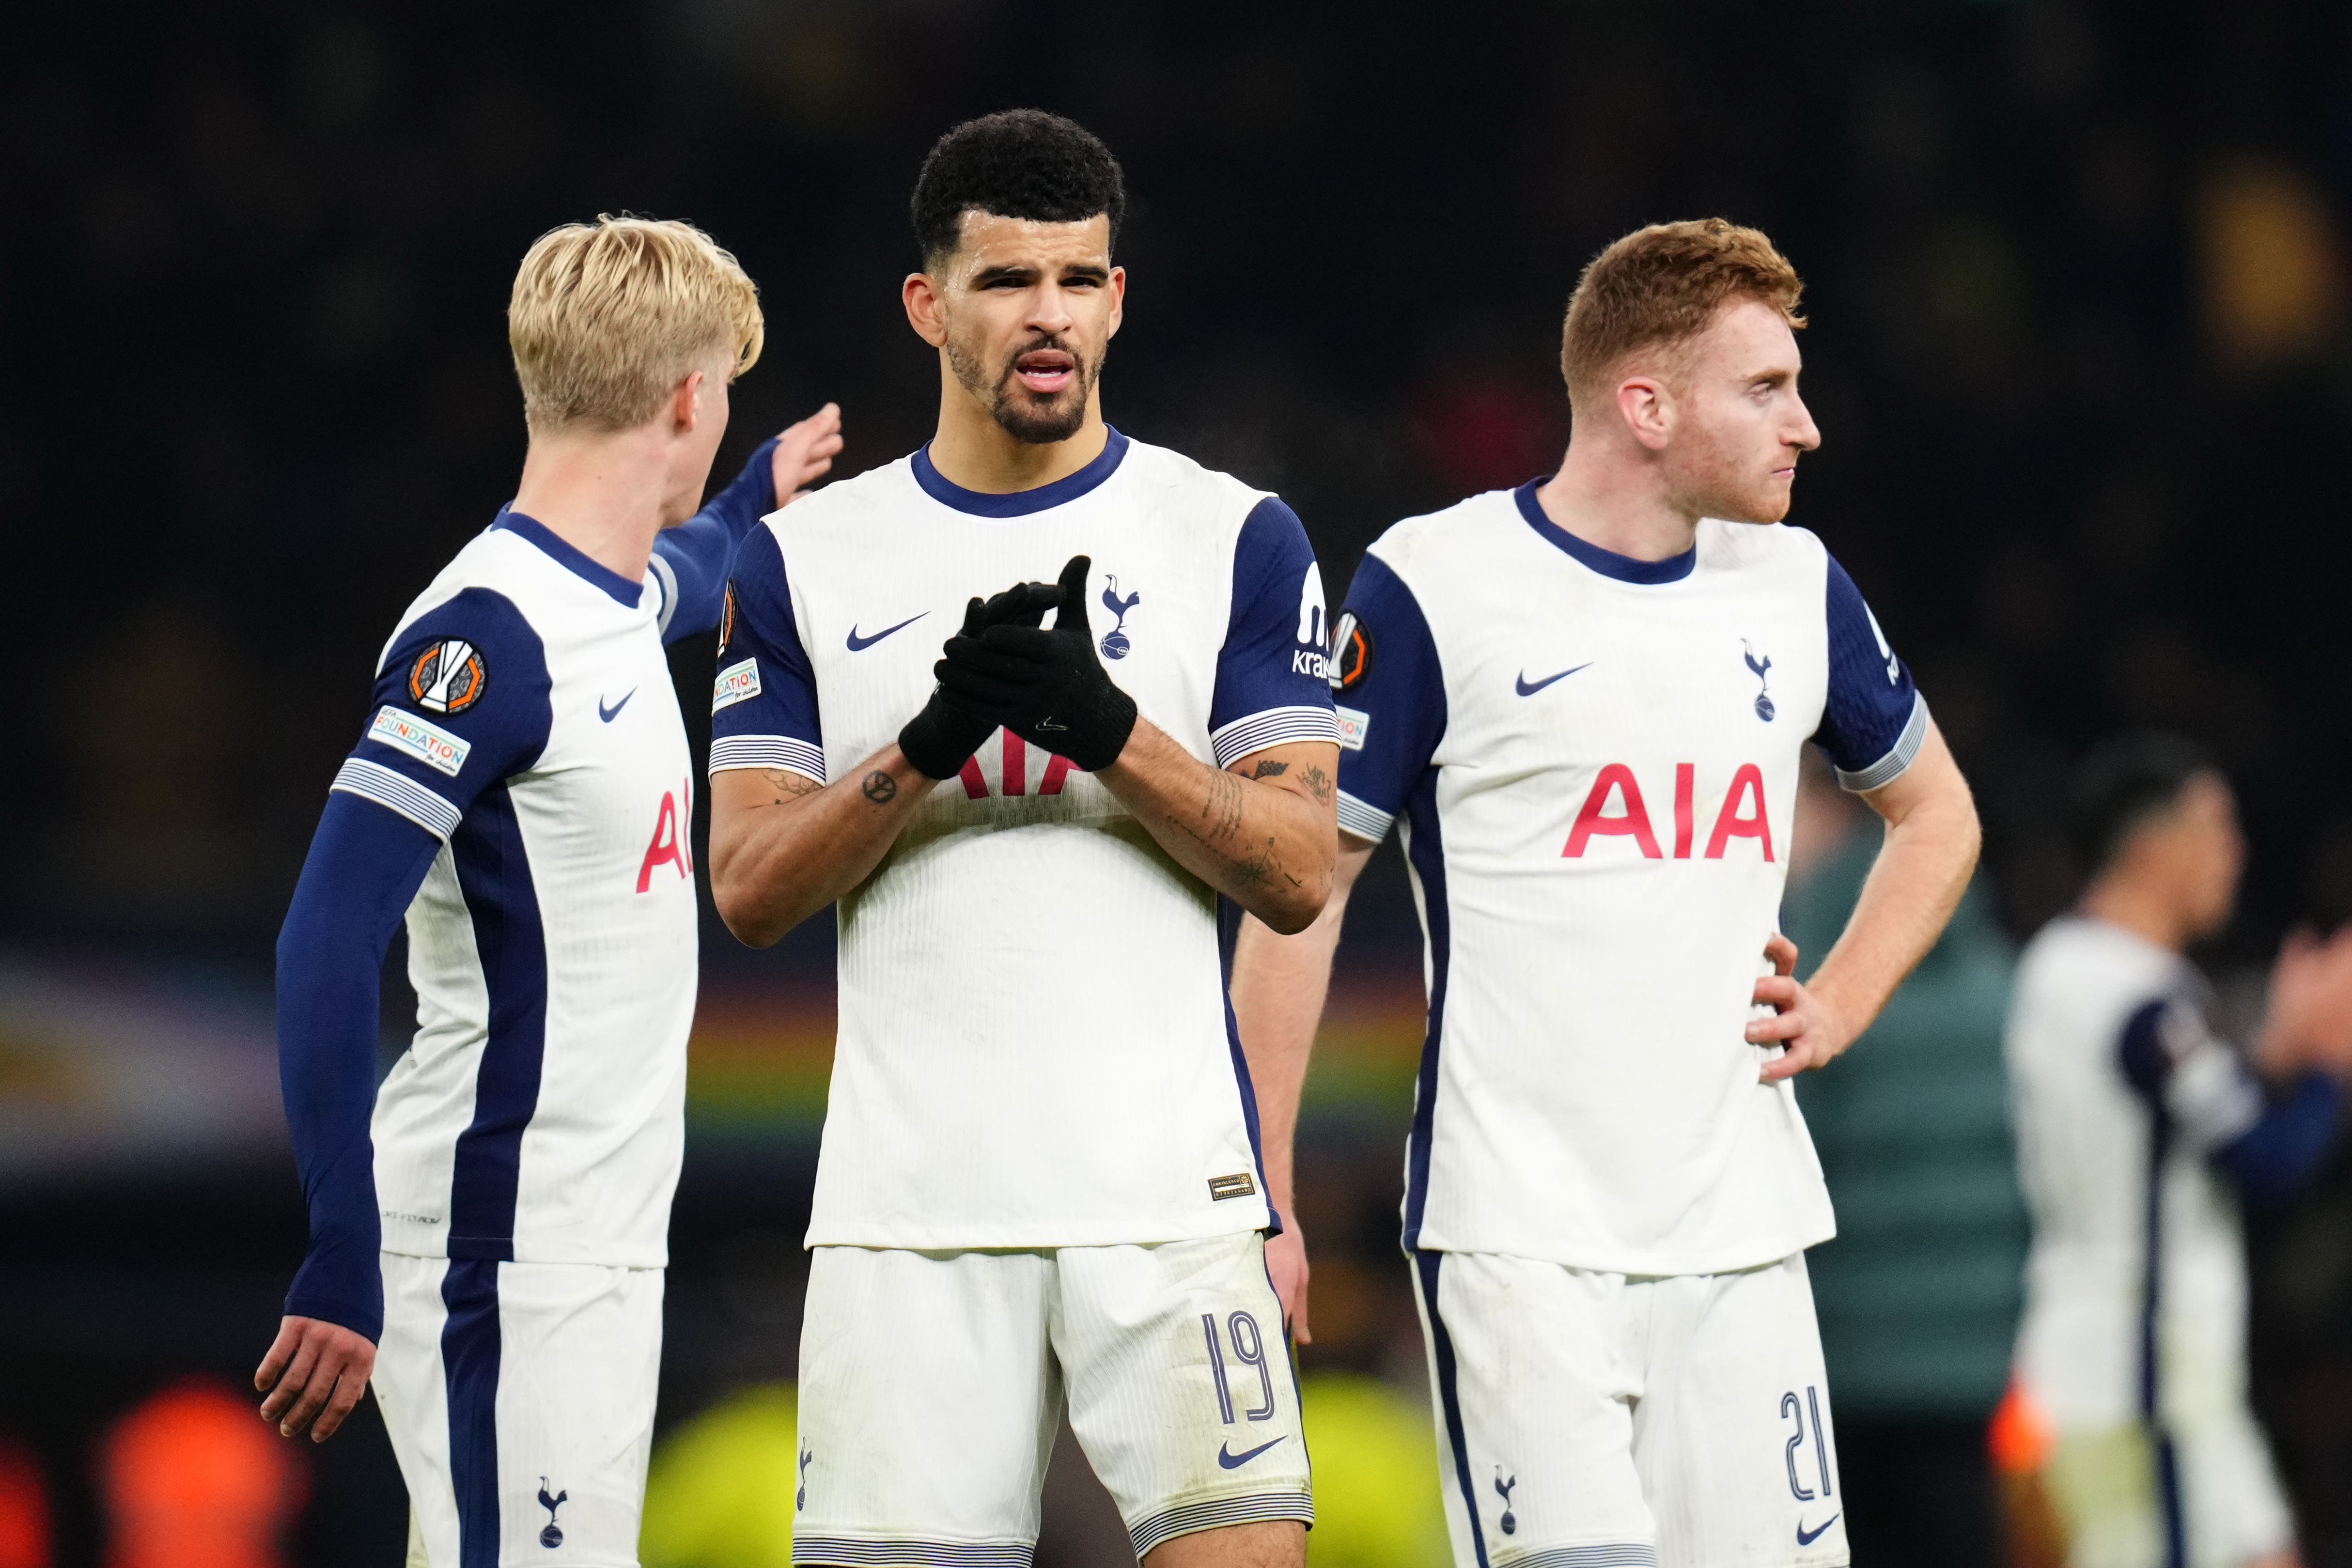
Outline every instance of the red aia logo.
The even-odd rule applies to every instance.
[[[648,891],[656,868],[666,863],[674,867],[681,879],[690,879],[693,872],[688,832],[692,809],[691,780],[683,781],[680,792],[666,792],[662,795],[653,836],[642,862],[636,889],[640,894]]]
[[[1006,729],[1001,732],[1003,744],[1002,794],[1009,798],[1027,794],[1026,743],[1018,736]],[[1040,796],[1059,795],[1075,765],[1069,758],[1051,752],[1035,793]],[[967,759],[958,776],[970,800],[986,799],[992,791],[976,756]]]
[[[1579,812],[1563,852],[1563,858],[1582,858],[1591,838],[1610,836],[1632,836],[1645,859],[1664,859],[1635,777],[1627,765],[1612,763],[1601,768]],[[1751,762],[1738,767],[1709,835],[1704,858],[1720,860],[1732,838],[1758,839],[1766,862],[1775,860],[1760,768]],[[1692,859],[1696,764],[1675,764],[1675,860]],[[1609,809],[1613,799],[1622,799],[1622,810],[1612,815]],[[1746,814],[1746,804],[1752,797],[1753,815]]]

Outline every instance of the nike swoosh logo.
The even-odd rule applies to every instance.
[[[846,645],[849,652],[859,652],[877,643],[926,616],[928,611],[870,635],[861,635],[854,625],[847,636]]]
[[[634,687],[620,699],[607,707],[600,696],[598,706],[598,712],[601,721],[610,724],[633,697],[635,689]]]
[[[1066,726],[1048,717],[1038,720],[1035,727],[1039,731],[1056,732],[1066,732]]]
[[[1531,683],[1526,677],[1522,670],[1516,682],[1517,693],[1523,697],[1532,695],[1557,682],[1591,666],[1588,663]]]
[[[1834,1512],[1829,1520],[1823,1521],[1822,1525],[1810,1531],[1805,1529],[1800,1520],[1796,1532],[1797,1544],[1801,1547],[1811,1544],[1836,1521],[1840,1515]]]
[[[1280,1443],[1286,1437],[1278,1437],[1266,1443],[1249,1449],[1239,1455],[1231,1454],[1228,1445],[1221,1444],[1217,1461],[1223,1469],[1231,1469],[1240,1468]]]

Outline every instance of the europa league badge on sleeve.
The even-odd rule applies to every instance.
[[[477,647],[465,640],[452,638],[435,642],[421,651],[410,667],[407,685],[410,699],[429,712],[455,715],[473,706],[487,690],[487,664]]]

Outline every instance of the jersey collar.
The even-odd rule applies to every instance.
[[[1118,469],[1129,446],[1129,438],[1107,424],[1108,437],[1104,451],[1080,470],[1036,488],[1007,494],[991,494],[969,490],[948,480],[936,469],[929,455],[929,444],[913,454],[910,461],[916,481],[929,497],[944,505],[971,515],[995,517],[1023,516],[1047,509],[1080,497],[1100,486]]]
[[[1660,585],[1678,581],[1689,576],[1697,561],[1696,543],[1690,549],[1662,560],[1643,560],[1619,554],[1584,540],[1552,522],[1544,513],[1535,494],[1549,476],[1529,480],[1513,493],[1519,511],[1538,534],[1593,571],[1620,581],[1640,585]]]
[[[537,519],[513,510],[511,504],[502,508],[490,528],[517,533],[571,571],[627,608],[633,610],[642,607],[644,584],[631,580],[598,562],[561,538]]]

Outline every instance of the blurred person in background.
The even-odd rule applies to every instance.
[[[1561,338],[1573,432],[1559,471],[1392,527],[1364,558],[1335,631],[1332,683],[1340,698],[1342,852],[1331,904],[1302,936],[1244,925],[1233,987],[1242,1041],[1266,1088],[1268,1171],[1287,1181],[1294,1115],[1349,886],[1399,820],[1426,933],[1427,1031],[1407,1154],[1404,1230],[1430,1355],[1455,1563],[1843,1564],[1848,1559],[1822,1355],[1803,1251],[1835,1233],[1829,1197],[1788,1081],[1843,1053],[1935,941],[1969,884],[1979,838],[1970,793],[1913,682],[1850,577],[1811,532],[1784,527],[1798,464],[1821,436],[1798,390],[1801,279],[1763,233],[1713,219],[1643,227],[1604,248],[1576,284]],[[1777,926],[1801,750],[1813,742],[1886,826],[1855,912],[1809,984]],[[1307,1281],[1295,1248],[1276,1279],[1297,1303]]]
[[[1799,1078],[1798,1098],[1837,1208],[1838,1237],[1808,1254],[1827,1368],[1837,1392],[1842,1495],[1859,1562],[1972,1568],[1997,1560],[1995,1502],[1986,1453],[1986,1426],[2004,1390],[2015,1331],[2027,1229],[2015,1170],[2001,1045],[2014,960],[1980,875],[1932,948],[1834,1071]],[[1780,930],[1799,947],[1798,977],[1812,976],[1852,915],[1880,847],[1869,818],[1813,754],[1807,757],[1797,805]]]
[[[2246,1282],[2240,1211],[2285,1199],[2314,1172],[2337,1134],[2343,1080],[2352,1070],[2352,927],[2326,942],[2298,931],[2283,944],[2271,976],[2268,1015],[2247,1050],[2215,1032],[2211,990],[2183,950],[2225,928],[2233,912],[2245,851],[2230,782],[2200,747],[2176,737],[2139,734],[2108,742],[2085,758],[2071,792],[2071,830],[2091,882],[2075,910],[2051,922],[2029,943],[2021,964],[2007,1040],[2024,1183],[2034,1229],[2014,1370],[2019,1423],[2047,1434],[2033,1495],[2056,1530],[2055,1553],[2075,1568],[2284,1568],[2298,1563],[2294,1526],[2247,1398]]]
[[[512,285],[508,326],[530,439],[518,494],[415,600],[383,650],[366,730],[335,778],[278,942],[278,1034],[283,1095],[310,1214],[310,1247],[256,1382],[283,1435],[331,1436],[373,1379],[411,1500],[412,1563],[472,1568],[571,1543],[570,1560],[634,1563],[655,1402],[670,1200],[680,1171],[687,1040],[697,988],[698,904],[689,851],[693,765],[663,645],[716,624],[734,548],[762,513],[824,470],[837,442],[831,408],[757,451],[743,474],[696,515],[729,414],[729,384],[758,360],[764,330],[754,284],[710,236],[683,223],[605,218],[551,230],[530,248]],[[419,1028],[379,1092],[375,1080],[381,973],[391,935],[405,915]]]

